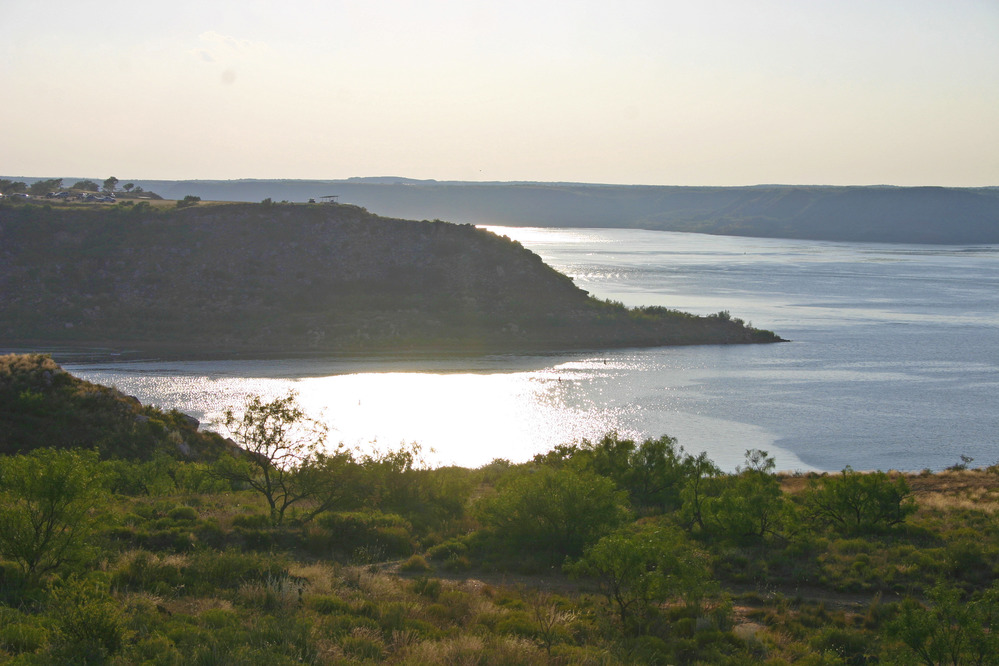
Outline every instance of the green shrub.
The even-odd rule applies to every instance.
[[[126,628],[126,618],[121,605],[111,597],[104,582],[98,579],[91,580],[71,578],[54,590],[51,613],[55,621],[55,632],[52,644],[53,656],[63,663],[101,664],[122,650]]]
[[[185,506],[179,506],[169,511],[168,516],[170,520],[181,522],[192,522],[198,520],[198,513],[193,507]]]
[[[26,618],[22,620],[13,620],[0,618],[0,648],[15,654],[29,652],[36,652],[48,643],[49,633],[47,629],[31,622]]]
[[[416,594],[427,597],[431,599],[437,599],[442,591],[442,584],[439,579],[422,577],[415,579],[411,585],[411,590]]]
[[[95,524],[95,511],[105,497],[102,474],[95,453],[39,449],[29,454],[0,458],[0,556],[9,558],[20,566],[29,583],[36,583],[43,575],[57,570],[64,564],[83,559],[89,548],[88,537]]]
[[[243,553],[232,550],[225,551],[198,551],[188,556],[187,565],[183,570],[182,582],[188,594],[215,593],[217,589],[238,589],[243,583],[264,581],[271,577],[287,576],[287,569],[283,558],[254,553]]]
[[[258,529],[270,527],[270,516],[260,513],[253,514],[241,514],[232,518],[232,526],[237,527],[253,529]]]
[[[408,521],[395,514],[387,514],[375,511],[326,513],[317,517],[316,524],[330,532],[335,546],[340,551],[354,555],[355,559],[363,561],[378,561],[387,557],[410,555],[414,549],[414,541]]]
[[[430,570],[432,568],[422,556],[414,554],[400,565],[400,570],[406,572],[425,572]]]
[[[357,659],[366,660],[380,660],[384,652],[384,644],[375,635],[360,635],[356,636],[352,635],[342,639],[340,645],[344,652],[348,655]]]
[[[496,631],[501,634],[509,634],[532,638],[538,633],[538,628],[525,611],[512,611],[506,615],[496,623]]]
[[[174,562],[167,562],[155,554],[145,551],[136,551],[124,555],[112,571],[111,578],[111,586],[117,589],[142,590],[162,595],[169,594],[182,583],[184,578],[180,565]]]
[[[318,628],[321,634],[330,636],[335,638],[348,635],[358,629],[370,629],[376,631],[380,629],[377,621],[371,618],[360,616],[340,614],[341,615],[331,615],[322,619],[319,623]]]
[[[234,611],[226,609],[217,608],[206,610],[199,615],[199,618],[205,627],[212,629],[221,629],[221,628],[238,626],[240,622],[238,614]]]
[[[471,567],[471,561],[468,557],[462,556],[457,557],[452,557],[448,559],[441,565],[444,570],[449,572],[456,573],[469,570]]]
[[[469,549],[465,541],[459,538],[453,538],[431,547],[427,551],[427,557],[432,560],[447,560],[454,557],[459,557],[467,555]]]
[[[503,486],[495,496],[481,502],[480,518],[498,537],[503,545],[512,552],[545,553],[551,564],[561,563],[565,558],[580,556],[585,548],[622,523],[627,516],[624,494],[616,489],[614,481],[586,470],[560,469],[541,467],[533,473],[521,474]]]
[[[917,508],[907,481],[901,474],[893,476],[880,471],[867,473],[856,472],[849,465],[840,474],[811,479],[809,487],[804,497],[805,510],[811,519],[827,525],[843,533],[865,533],[886,529],[904,522]]]
[[[345,614],[349,614],[351,609],[350,604],[336,596],[328,595],[307,595],[304,599],[305,606],[310,609],[323,615]]]

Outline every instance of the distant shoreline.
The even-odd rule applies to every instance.
[[[204,201],[305,203],[311,200],[322,206],[323,197],[336,196],[339,203],[361,206],[381,216],[408,219],[436,219],[480,225],[546,227],[627,228],[788,239],[954,245],[999,243],[999,186],[958,188],[950,187],[760,185],[735,187],[619,185],[531,182],[431,181],[393,177],[334,180],[135,180],[136,184],[171,201],[196,196]]]

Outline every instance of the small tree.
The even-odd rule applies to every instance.
[[[125,192],[129,192],[135,187],[134,183],[129,182],[131,183],[126,183],[123,187],[123,188]]]
[[[28,192],[34,196],[43,196],[62,188],[62,178],[57,178],[55,179],[39,180],[34,183],[28,188]]]
[[[100,188],[98,184],[91,180],[82,180],[73,184],[71,189],[81,190],[85,191],[94,192],[98,192]]]
[[[113,194],[119,181],[116,177],[112,176],[103,181],[103,191],[108,194]]]
[[[54,571],[64,564],[80,558],[85,550],[86,539],[94,522],[94,513],[105,493],[95,453],[48,449],[38,449],[28,455],[0,458],[0,554],[16,562],[25,575],[29,584],[35,584],[44,574]]]
[[[939,584],[929,591],[929,607],[909,598],[902,602],[899,613],[886,627],[885,631],[888,636],[899,641],[911,651],[904,663],[920,663],[929,666],[941,666],[953,664],[999,664],[999,584],[969,599],[963,599],[959,589]]]
[[[893,477],[881,471],[860,474],[847,465],[840,475],[813,479],[804,498],[805,511],[813,520],[830,525],[843,532],[853,533],[885,529],[904,522],[917,508],[907,481],[900,475]]]
[[[230,409],[225,412],[224,424],[245,453],[239,458],[224,456],[215,467],[216,474],[231,481],[246,485],[264,496],[269,506],[271,523],[276,526],[282,524],[288,507],[300,503],[309,505],[309,510],[302,519],[306,521],[321,511],[332,508],[343,499],[336,483],[337,471],[352,461],[352,456],[341,447],[331,455],[321,450],[326,438],[326,426],[308,417],[299,406],[294,392],[265,404],[259,396],[252,397],[239,417]]]
[[[708,458],[706,452],[702,452],[695,458],[689,461],[689,470],[686,482],[681,493],[682,506],[681,511],[681,520],[687,529],[692,530],[696,527],[701,530],[706,530],[705,519],[706,509],[715,490],[716,481],[722,474],[721,470]]]
[[[746,466],[736,470],[736,474],[715,479],[717,495],[706,499],[703,510],[704,523],[708,531],[736,539],[753,539],[758,540],[775,533],[782,525],[787,509],[787,505],[779,481],[774,473],[775,462],[766,452],[756,449],[746,451]]]
[[[195,205],[201,201],[201,197],[193,195],[187,195],[181,200],[177,201],[177,207],[181,208]]]
[[[560,562],[566,557],[579,557],[585,548],[621,524],[627,515],[624,493],[617,490],[613,481],[587,470],[542,468],[519,475],[501,488],[496,496],[482,503],[481,516],[484,523],[491,528],[513,549],[547,552],[553,565]]]
[[[14,181],[6,179],[0,179],[0,193],[7,195],[27,191],[28,187],[24,181]]]
[[[708,558],[694,546],[679,529],[654,524],[629,526],[604,537],[588,550],[583,558],[576,564],[568,567],[570,574],[597,577],[609,603],[616,605],[622,625],[634,627],[637,620],[638,628],[655,612],[659,605],[673,599],[681,599],[689,607],[697,607],[712,585]]]

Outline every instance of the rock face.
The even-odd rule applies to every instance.
[[[380,218],[353,206],[230,204],[158,211],[142,206],[102,209],[47,209],[25,206],[0,208],[0,338],[10,345],[62,344],[125,347],[187,355],[226,355],[385,350],[487,351],[710,343],[771,342],[780,338],[722,317],[697,317],[660,308],[633,310],[596,300],[517,243],[468,225]]]

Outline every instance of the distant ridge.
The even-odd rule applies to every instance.
[[[999,244],[999,187],[972,188],[875,186],[763,185],[736,187],[696,187],[529,182],[476,182],[421,180],[395,176],[349,178],[345,180],[135,180],[131,181],[170,200],[193,194],[207,201],[258,202],[264,200],[302,202],[328,195],[338,195],[340,203],[356,204],[382,216],[410,219],[441,219],[460,223],[552,227],[615,227],[745,236],[841,241],[943,244]]]

